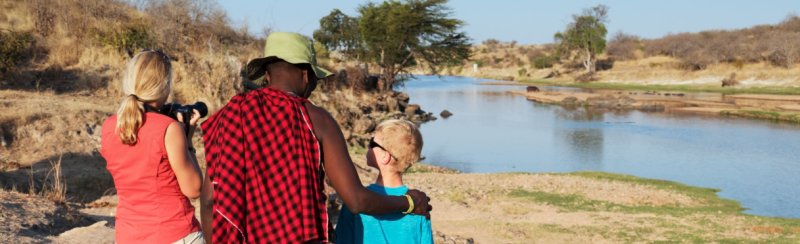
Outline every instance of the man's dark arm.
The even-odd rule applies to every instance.
[[[322,143],[325,170],[334,188],[352,213],[356,214],[379,215],[408,210],[409,204],[407,198],[403,196],[390,196],[376,193],[367,189],[362,185],[348,152],[344,138],[340,128],[336,122],[327,111],[313,105],[307,106],[318,140]],[[428,205],[429,199],[424,192],[416,190],[409,190],[407,194],[412,197],[415,204],[413,213],[430,218]]]
[[[212,243],[212,239],[211,241],[213,230],[212,231],[213,213],[213,186],[211,182],[208,174],[206,174],[205,180],[202,189],[201,188],[200,203],[201,227],[204,235],[205,243]]]

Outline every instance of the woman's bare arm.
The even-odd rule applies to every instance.
[[[196,160],[196,156],[188,150],[190,143],[185,135],[182,124],[178,122],[172,122],[167,128],[165,136],[165,146],[170,164],[175,174],[182,193],[190,199],[197,199],[200,195],[200,191],[203,181],[201,172]]]

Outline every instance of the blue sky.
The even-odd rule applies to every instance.
[[[669,33],[692,32],[716,29],[738,29],[764,24],[777,24],[789,14],[800,12],[800,0],[713,0],[629,1],[616,0],[526,1],[500,0],[483,1],[471,0],[451,0],[448,4],[453,10],[453,17],[466,21],[467,25],[463,28],[476,44],[491,37],[506,42],[514,40],[521,44],[535,44],[550,43],[555,32],[563,30],[573,14],[580,13],[582,9],[602,4],[609,5],[610,24],[608,22],[609,38],[619,30],[646,38],[658,38]],[[218,2],[237,26],[248,23],[250,31],[257,34],[264,26],[271,26],[274,30],[299,33],[309,36],[319,27],[319,19],[337,8],[349,15],[356,16],[358,6],[370,1],[365,0],[307,0],[303,1],[275,0],[230,0]]]

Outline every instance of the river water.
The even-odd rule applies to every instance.
[[[674,181],[690,185],[720,189],[719,196],[740,201],[743,207],[750,208],[744,213],[800,219],[800,126],[796,125],[718,116],[659,112],[591,110],[536,103],[506,92],[510,90],[525,90],[523,86],[488,86],[475,84],[495,80],[455,77],[419,76],[414,80],[407,81],[404,88],[396,89],[408,93],[412,104],[419,104],[423,110],[434,113],[438,120],[426,123],[420,127],[424,140],[423,154],[425,163],[460,170],[467,173],[600,171],[627,174],[641,177]],[[452,117],[443,120],[439,114],[444,108],[453,113]],[[577,88],[540,87],[543,91],[573,89]]]

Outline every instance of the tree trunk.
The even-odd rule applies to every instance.
[[[587,72],[593,72],[594,70],[594,63],[593,63],[591,51],[587,50],[586,51],[586,58],[583,62],[584,65],[587,70]]]

